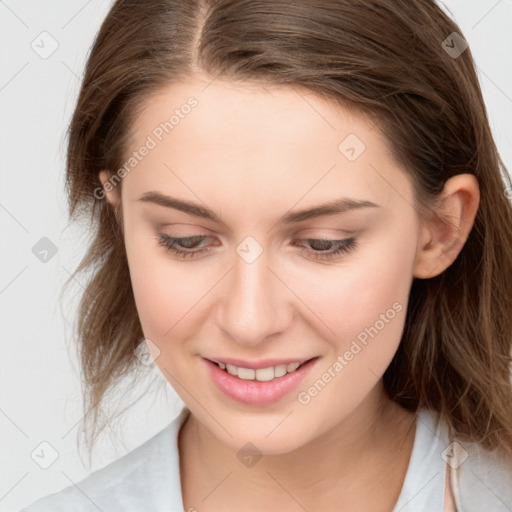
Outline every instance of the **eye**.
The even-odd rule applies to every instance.
[[[169,251],[181,258],[188,258],[197,257],[198,254],[209,252],[209,248],[204,248],[197,250],[196,249],[201,242],[209,237],[202,235],[187,237],[172,237],[164,233],[158,233],[158,240],[159,244],[165,247]]]
[[[357,245],[356,238],[351,238],[342,240],[320,239],[301,239],[309,244],[309,247],[292,243],[300,247],[302,252],[315,259],[327,261],[335,259],[342,254],[348,253],[354,250]],[[199,235],[187,237],[172,237],[164,233],[158,233],[158,243],[163,246],[170,252],[182,259],[191,258],[195,258],[210,252],[211,247],[201,247],[201,243],[210,237],[203,235]]]
[[[299,246],[302,248],[302,252],[316,259],[328,261],[335,259],[342,254],[348,253],[354,250],[357,246],[356,240],[353,236],[352,238],[342,240],[320,239],[313,239],[309,238],[303,240],[309,243],[309,247]]]

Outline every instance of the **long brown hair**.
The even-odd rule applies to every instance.
[[[197,71],[234,81],[302,87],[374,118],[390,143],[395,159],[410,173],[420,211],[432,211],[447,179],[462,172],[476,175],[480,188],[480,205],[473,228],[456,260],[443,273],[429,279],[414,279],[401,344],[382,381],[390,398],[411,411],[423,406],[438,411],[461,438],[512,455],[512,394],[510,374],[512,335],[512,208],[507,195],[512,189],[511,182],[493,140],[471,53],[466,47],[459,27],[431,0],[117,0],[104,21],[90,53],[77,104],[69,129],[67,176],[71,219],[86,214],[92,222],[93,240],[76,273],[89,271],[88,283],[80,305],[77,328],[84,385],[84,403],[92,444],[100,430],[98,423],[103,399],[125,376],[141,374],[141,365],[134,353],[144,338],[134,301],[122,233],[119,227],[119,215],[98,193],[98,172],[107,168],[113,175],[125,162],[130,143],[130,129],[146,98],[174,81],[185,79]]]

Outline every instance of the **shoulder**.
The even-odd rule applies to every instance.
[[[399,499],[393,512],[403,511],[436,510],[474,512],[490,511],[495,512],[512,512],[512,462],[497,452],[488,451],[477,443],[464,442],[450,434],[449,426],[437,411],[423,408],[417,411],[416,435],[409,465]]]
[[[501,452],[488,450],[479,443],[463,441],[456,436],[452,434],[446,422],[442,421],[439,412],[424,410],[421,418],[427,421],[426,426],[433,430],[435,425],[438,447],[436,457],[437,461],[441,456],[444,469],[443,473],[450,488],[445,490],[445,495],[454,499],[456,510],[468,512],[480,512],[485,509],[494,512],[510,512],[512,508],[512,457],[506,458]]]
[[[89,512],[95,512],[99,510],[120,512],[150,510],[157,512],[164,511],[182,510],[177,437],[179,428],[190,412],[184,407],[179,414],[167,427],[127,454],[104,467],[97,470],[84,479],[65,488],[59,492],[43,497],[19,512]]]
[[[447,464],[450,468],[453,490],[458,509],[470,512],[474,511],[489,510],[496,512],[509,512],[512,508],[512,458],[506,458],[500,453],[496,451],[490,451],[477,443],[465,443],[455,440],[452,444],[453,449],[452,453],[456,454],[453,461],[447,460]]]

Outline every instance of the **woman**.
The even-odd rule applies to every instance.
[[[77,484],[28,506],[23,512],[50,510],[200,510],[343,510],[356,511],[509,510],[512,506],[512,394],[510,376],[512,277],[512,211],[508,196],[510,182],[493,141],[470,51],[458,27],[430,0],[236,1],[122,1],[115,2],[94,43],[69,133],[67,176],[71,215],[93,214],[95,239],[78,271],[94,270],[79,310],[79,335],[88,406],[94,406],[124,376],[140,367],[140,349],[147,347],[159,369],[185,403],[182,412],[167,428],[133,451]],[[99,406],[95,407],[91,433],[98,431]]]

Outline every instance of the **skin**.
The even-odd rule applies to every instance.
[[[193,95],[199,104],[173,128],[106,197],[112,207],[122,207],[122,223],[133,288],[141,323],[158,367],[192,412],[179,435],[181,481],[185,510],[345,510],[353,512],[391,510],[400,494],[414,441],[415,416],[388,400],[383,391],[381,378],[400,344],[412,278],[428,278],[440,274],[456,259],[472,226],[479,202],[478,182],[472,175],[457,175],[446,182],[442,211],[450,222],[422,222],[415,209],[411,178],[390,156],[388,142],[370,119],[333,104],[312,93],[292,88],[233,83],[197,74],[187,82],[172,84],[146,100],[142,114],[135,120],[131,151],[139,148],[158,125]],[[304,359],[319,355],[316,366],[295,391],[271,405],[249,405],[236,402],[219,392],[206,371],[204,359],[218,356],[255,360],[274,357]],[[395,303],[402,307],[351,361],[307,404],[298,403],[297,395],[318,380],[366,327],[372,326]],[[277,222],[282,215],[342,197],[371,201],[379,207],[357,209],[287,225]],[[217,212],[221,223],[163,206],[140,201],[141,194],[151,191],[194,202]],[[182,260],[158,243],[158,232],[177,237],[208,236],[195,250],[210,247],[211,252]],[[314,258],[319,246],[309,245],[307,239],[343,240],[355,235],[357,247],[328,261]],[[248,236],[253,237],[264,251],[249,265],[235,249]],[[365,150],[352,162],[337,147],[351,133],[365,144]],[[236,453],[250,441],[264,456],[251,468],[241,463]],[[104,185],[110,174],[103,170],[99,177]]]

